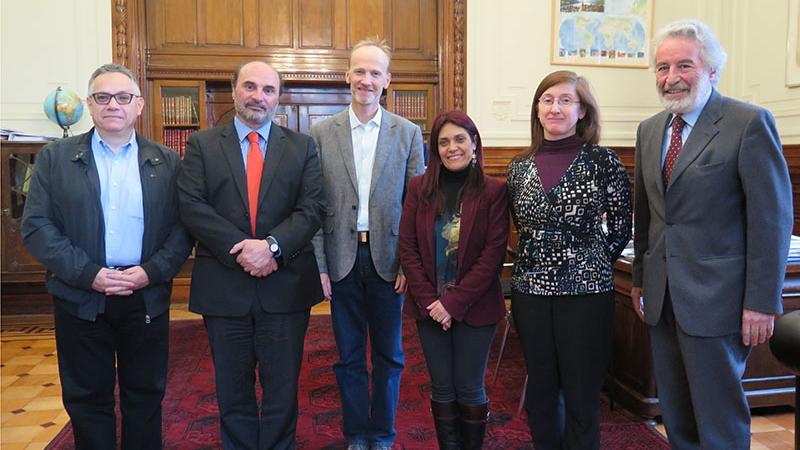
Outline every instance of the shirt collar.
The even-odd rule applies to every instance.
[[[355,113],[351,105],[349,105],[348,108],[351,129],[354,129],[362,125],[366,126],[372,123],[376,126],[380,127],[382,116],[382,109],[384,108],[379,107],[376,113],[366,124],[362,124]]]
[[[108,144],[106,144],[96,129],[93,130],[92,137],[92,149],[100,149],[108,155],[115,155],[115,154]],[[122,146],[118,155],[124,156],[126,159],[131,154],[130,150],[135,148],[138,149],[135,129],[132,130],[130,139],[126,144]]]
[[[714,88],[710,89],[705,97],[698,107],[691,111],[681,116],[685,123],[692,129],[706,105],[710,98],[713,89]],[[675,114],[672,114],[670,121],[670,127],[672,124],[673,119],[674,121]]]
[[[268,141],[269,134],[271,129],[272,121],[270,120],[257,129],[253,130],[236,116],[234,118],[234,124],[237,134],[239,141],[242,142],[246,140],[248,135],[251,131],[256,131],[264,141]]]

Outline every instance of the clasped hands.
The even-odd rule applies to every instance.
[[[430,304],[427,308],[430,317],[437,322],[442,325],[442,329],[446,331],[451,327],[452,321],[452,317],[444,307],[439,299]]]
[[[237,254],[236,261],[246,272],[255,277],[265,277],[276,271],[279,268],[277,262],[269,248],[267,240],[251,239],[244,239],[233,246],[230,250],[230,254]]]
[[[106,295],[113,296],[129,296],[136,290],[146,287],[149,283],[149,278],[147,274],[141,266],[135,266],[122,271],[102,267],[96,275],[92,285],[93,289]]]

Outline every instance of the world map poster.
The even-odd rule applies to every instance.
[[[650,39],[652,32],[653,0],[553,0],[553,29],[551,59],[552,64],[628,67],[648,67],[650,55]]]

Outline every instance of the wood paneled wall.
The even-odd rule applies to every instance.
[[[274,63],[278,69],[292,72],[337,73],[338,77],[346,70],[349,49],[363,37],[374,36],[388,39],[394,50],[392,71],[402,76],[437,81],[439,72],[437,19],[439,6],[437,0],[143,0],[146,14],[147,77],[176,77],[199,69],[203,78],[216,71],[228,73],[240,63],[258,57],[264,57]]]

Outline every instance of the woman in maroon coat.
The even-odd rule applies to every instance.
[[[485,369],[496,324],[504,317],[505,307],[499,276],[506,248],[509,228],[506,186],[503,181],[485,176],[482,170],[482,149],[480,136],[473,121],[460,110],[438,115],[433,125],[427,172],[410,182],[400,223],[399,248],[402,267],[408,282],[405,312],[415,319],[431,379],[432,391],[431,403],[440,449],[481,449],[489,407],[484,385]]]

